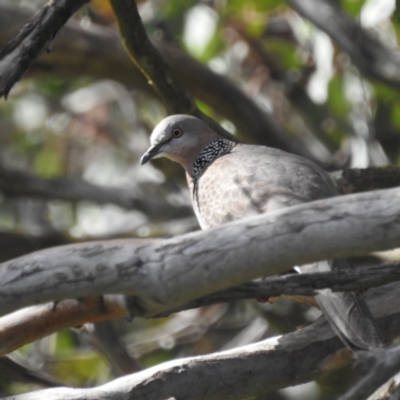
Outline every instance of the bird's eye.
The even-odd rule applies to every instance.
[[[183,133],[181,129],[177,128],[173,129],[172,133],[172,137],[174,138],[178,138],[183,135],[181,134]]]

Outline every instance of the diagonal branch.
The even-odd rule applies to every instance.
[[[110,0],[112,6],[117,20],[123,42],[132,60],[142,73],[146,77],[148,84],[152,86],[162,101],[169,114],[192,114],[198,112],[197,107],[188,91],[185,89],[177,79],[173,71],[150,41],[148,37],[139,15],[136,3],[132,1],[122,0]]]
[[[366,355],[363,357],[373,358],[373,366],[370,370],[367,375],[362,378],[353,388],[340,398],[340,400],[363,400],[367,398],[377,389],[397,373],[400,371],[400,346],[396,346],[384,350],[378,349],[374,350],[371,354]]]
[[[185,87],[181,85],[172,69],[153,45],[148,37],[138,12],[136,2],[128,0],[110,0],[112,6],[114,11],[123,41],[131,58],[161,99],[169,114],[188,114],[196,116],[203,120],[222,136],[237,142],[237,139],[218,124],[210,118],[203,114],[197,107],[193,99]]]
[[[14,85],[28,70],[39,55],[45,45],[53,40],[59,30],[77,10],[90,0],[54,0],[48,2],[45,6],[35,13],[33,17],[27,22],[16,37],[0,49],[0,98],[3,97],[7,98],[9,92]]]

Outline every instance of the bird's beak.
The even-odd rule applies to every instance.
[[[158,143],[158,144],[151,146],[147,151],[141,158],[140,162],[141,166],[142,166],[155,157],[161,153],[162,153],[162,148],[164,144],[165,143]]]

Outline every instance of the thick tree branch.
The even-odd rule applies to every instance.
[[[394,263],[381,266],[361,268],[353,270],[300,275],[296,274],[268,278],[262,281],[251,282],[197,299],[166,310],[154,317],[165,317],[173,313],[228,301],[269,297],[284,294],[292,296],[313,296],[317,289],[330,288],[335,291],[356,291],[378,286],[400,280],[400,272],[399,263]],[[128,311],[117,296],[104,296],[102,302],[99,297],[83,299],[79,301],[73,300],[66,300],[57,304],[55,308],[53,303],[25,308],[0,318],[0,355],[8,353],[32,341],[36,340],[65,328],[80,325],[86,322],[95,322],[126,315]]]
[[[176,398],[215,400],[223,398],[240,399],[317,379],[327,373],[352,362],[352,353],[347,349],[343,349],[343,345],[323,318],[314,323],[298,331],[241,348],[205,356],[195,357],[171,361],[138,373],[120,378],[97,388],[85,389],[69,389],[65,388],[49,389],[13,397],[16,400],[28,400],[89,399],[129,399],[160,400],[172,397]],[[398,300],[399,284],[392,284],[381,288],[373,289],[368,295],[368,303],[375,316],[379,318],[379,324],[387,339],[394,338],[400,331],[400,307]]]
[[[368,77],[385,83],[391,86],[400,87],[400,52],[397,50],[390,49],[375,36],[361,27],[359,23],[347,14],[341,7],[338,1],[334,0],[289,0],[290,5],[300,14],[308,19],[320,29],[328,34],[342,49],[348,53],[351,58],[353,63],[360,69],[361,73]]]
[[[13,86],[27,71],[39,55],[45,44],[51,42],[55,37],[58,31],[79,8],[90,0],[54,0],[49,2],[37,12],[34,15],[24,26],[16,37],[0,49],[0,97],[6,97]]]
[[[393,189],[327,199],[232,223],[213,229],[162,240],[120,240],[73,245],[45,250],[1,264],[0,269],[0,313],[4,314],[28,305],[61,299],[117,293],[131,295],[134,300],[129,304],[133,313],[148,316],[155,315],[167,309],[203,296],[259,277],[279,273],[293,266],[328,258],[357,255],[393,248],[400,245],[400,189]]]

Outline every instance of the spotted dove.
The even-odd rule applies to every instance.
[[[184,115],[173,115],[160,122],[151,135],[151,146],[141,159],[142,165],[153,158],[164,156],[181,164],[186,171],[191,193],[194,210],[202,229],[213,227],[238,219],[337,195],[336,189],[329,176],[318,166],[309,160],[275,149],[261,146],[238,144],[219,136],[203,122],[195,117]],[[318,292],[316,300],[324,314],[336,333],[350,349],[357,350],[383,346],[383,340],[364,301],[352,293],[335,293],[326,288]],[[323,261],[298,268],[299,272],[310,272],[327,271],[337,268],[351,268],[347,259]]]

